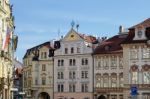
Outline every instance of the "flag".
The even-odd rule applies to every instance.
[[[6,51],[6,47],[8,46],[10,40],[11,32],[10,28],[8,26],[7,29],[6,34],[3,40],[2,49],[4,51]]]

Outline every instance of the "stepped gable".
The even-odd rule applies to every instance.
[[[121,35],[116,35],[104,41],[94,50],[94,54],[105,54],[118,53],[122,52],[122,50],[121,43],[126,39],[127,35],[128,34],[119,34]]]

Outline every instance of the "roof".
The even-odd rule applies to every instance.
[[[121,53],[122,51],[121,43],[126,39],[127,35],[128,34],[119,34],[121,35],[116,35],[104,41],[94,50],[94,54],[108,54],[117,53]]]
[[[122,44],[136,43],[146,43],[148,39],[149,41],[150,39],[150,18],[147,19],[142,22],[138,24],[133,26],[130,28],[129,29],[128,37],[126,39]],[[135,35],[135,28],[145,28],[146,29],[145,33],[146,33],[147,40],[133,40],[133,39]]]
[[[93,43],[96,41],[96,37],[95,37],[91,35],[79,34],[81,38],[85,40],[86,42]]]
[[[133,26],[130,28],[128,29],[132,29],[138,27],[142,27],[147,28],[145,27],[150,27],[150,18],[147,19],[142,22],[138,24]]]
[[[27,55],[31,54],[29,53],[36,50],[44,46],[48,47],[46,48],[54,49],[50,46],[50,42],[45,42],[43,43],[38,45],[27,50],[25,55],[24,55],[23,59],[27,57]]]

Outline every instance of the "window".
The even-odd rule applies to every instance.
[[[69,74],[69,79],[75,79],[76,77],[75,71],[70,71]]]
[[[119,78],[119,87],[123,87],[124,84],[123,73],[120,73]]]
[[[81,85],[81,91],[84,92],[88,92],[88,84],[84,83],[82,84]]]
[[[150,72],[146,71],[144,71],[143,74],[143,83],[146,84],[150,84]]]
[[[64,60],[62,59],[63,60],[58,60],[58,66],[64,66]]]
[[[137,59],[138,57],[138,49],[133,46],[133,48],[131,48],[130,53],[131,60],[132,59]]]
[[[47,56],[47,52],[44,52],[44,57],[46,60]]]
[[[81,48],[77,47],[77,53],[80,53],[80,49]]]
[[[88,65],[88,59],[86,58],[82,58],[82,62],[81,60],[82,63],[80,64],[84,65]]]
[[[58,84],[58,92],[63,92],[64,90],[64,85],[62,84]]]
[[[117,67],[117,59],[114,55],[111,59],[111,69],[116,69]]]
[[[71,66],[75,66],[76,64],[76,60],[74,59],[69,59],[69,65]]]
[[[81,78],[88,78],[88,71],[82,71],[81,74]]]
[[[74,53],[74,49],[75,48],[71,47],[71,53]]]
[[[46,78],[44,77],[42,77],[42,85],[46,85]]]
[[[111,77],[111,87],[117,87],[117,75],[116,74],[112,74]]]
[[[138,74],[135,70],[135,72],[132,72],[131,75],[132,79],[131,77],[132,83],[133,84],[138,84]]]
[[[101,87],[101,75],[100,74],[96,74],[96,87]]]
[[[60,60],[58,60],[58,66],[60,66]]]
[[[64,60],[61,60],[61,66],[64,66]]]
[[[69,84],[69,92],[75,92],[75,84]]]
[[[65,48],[65,54],[68,54],[68,48]]]
[[[150,58],[150,49],[146,47],[145,46],[142,50],[142,58]]]
[[[64,75],[63,72],[58,72],[57,76],[58,74],[57,78],[60,79],[64,79]]]
[[[108,74],[104,74],[103,77],[103,87],[109,87],[109,78]]]
[[[35,85],[38,85],[38,77],[36,77],[35,80]]]
[[[42,64],[42,71],[46,71],[46,64]]]
[[[121,57],[119,57],[119,69],[123,69],[123,58]]]
[[[41,59],[46,59],[47,57],[47,52],[41,52]]]

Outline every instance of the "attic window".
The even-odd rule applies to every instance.
[[[105,46],[105,49],[106,51],[110,49],[110,46]]]
[[[140,39],[142,36],[142,31],[141,30],[137,32],[139,33],[137,34]]]
[[[75,35],[71,35],[72,39],[74,36]]]

